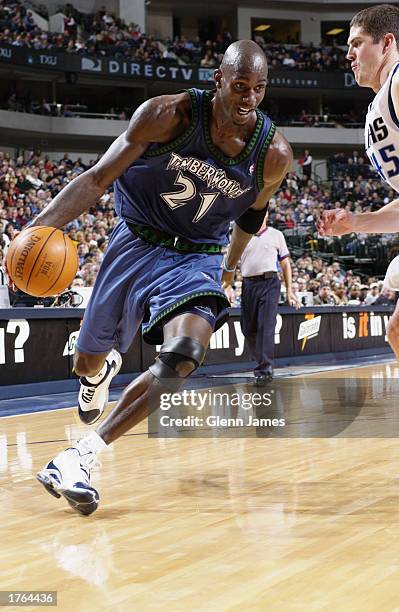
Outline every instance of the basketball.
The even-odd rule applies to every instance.
[[[43,227],[32,227],[22,231],[11,243],[7,255],[7,269],[11,279],[17,288],[32,296],[39,297],[44,297],[56,295],[65,290],[75,277],[78,267],[78,259],[77,250],[71,239],[60,230],[52,227]]]

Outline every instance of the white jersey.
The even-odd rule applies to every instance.
[[[390,185],[395,191],[399,193],[399,119],[396,115],[391,93],[392,83],[399,80],[399,61],[392,68],[386,81],[375,97],[373,101],[369,106],[365,126],[365,146],[367,154],[371,162],[380,175],[382,179]]]

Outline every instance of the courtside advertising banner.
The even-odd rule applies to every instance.
[[[80,309],[20,309],[0,310],[0,386],[73,379],[72,361],[84,311]],[[331,355],[362,350],[382,352],[390,352],[386,334],[387,327],[392,311],[382,307],[353,307],[343,308],[335,307],[303,308],[297,311],[287,307],[280,307],[276,321],[274,341],[276,358],[285,358],[318,355]],[[213,334],[203,365],[221,366],[232,364],[251,363],[251,356],[241,328],[239,309],[231,309],[229,318],[220,329]],[[144,342],[140,333],[135,338],[129,350],[123,357],[123,364],[120,373],[137,373],[146,370],[154,360],[160,348]],[[51,359],[42,358],[43,351],[51,355]]]

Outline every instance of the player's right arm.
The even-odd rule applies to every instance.
[[[254,210],[263,210],[265,216],[266,212],[265,207],[269,200],[276,192],[290,168],[292,164],[293,155],[291,147],[283,135],[278,132],[276,132],[270,145],[264,162],[263,175],[263,188],[253,205],[250,208]],[[227,253],[226,252],[224,263],[229,268],[235,268],[243,253],[253,234],[245,231],[235,223]],[[224,268],[222,279],[222,285],[225,291],[231,286],[234,280],[235,271],[229,272]]]
[[[187,128],[190,118],[191,102],[188,94],[184,93],[173,96],[161,96],[148,100],[139,107],[131,118],[128,129],[117,138],[101,158],[97,164],[70,182],[49,204],[36,218],[31,225],[42,225],[60,228],[79,216],[94,205],[108,187],[137,159],[141,156],[152,142],[163,143],[169,142],[180,135]]]

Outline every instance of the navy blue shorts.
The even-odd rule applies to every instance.
[[[122,353],[127,351],[141,324],[144,339],[151,344],[159,344],[163,342],[163,323],[176,313],[184,311],[183,305],[187,304],[186,312],[195,312],[209,321],[209,310],[206,296],[215,296],[218,309],[215,325],[216,330],[224,321],[229,303],[221,287],[221,268],[222,254],[181,254],[167,248],[150,245],[132,234],[124,221],[120,221],[113,231],[110,241],[98,274],[90,301],[86,309],[77,344],[78,351],[95,354],[104,353],[116,346]],[[204,297],[204,308],[199,307],[201,297]],[[192,304],[196,304],[196,310],[192,310]]]

